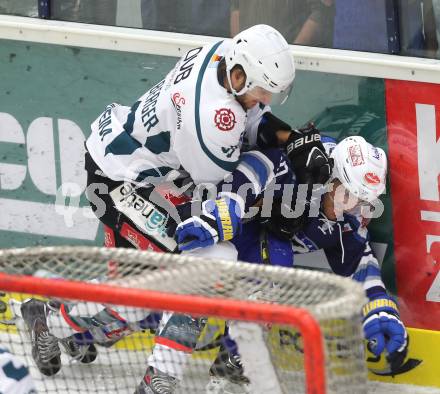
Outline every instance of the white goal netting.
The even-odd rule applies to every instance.
[[[21,358],[29,366],[39,393],[133,393],[144,376],[154,344],[168,345],[156,339],[170,311],[194,323],[193,330],[185,331],[198,340],[194,344],[184,343],[182,353],[166,352],[166,364],[173,366],[178,376],[174,393],[257,393],[261,392],[300,393],[310,392],[323,393],[310,385],[310,375],[318,380],[321,368],[325,373],[326,393],[366,393],[366,369],[359,311],[365,301],[362,288],[353,281],[330,274],[262,265],[202,259],[188,256],[152,253],[126,249],[112,249],[81,247],[46,247],[4,250],[0,252],[0,289],[4,308],[0,310],[0,337],[2,345]],[[84,322],[88,323],[95,337],[96,359],[83,360],[70,354],[61,344],[61,364],[53,376],[45,376],[36,367],[32,357],[32,346],[20,313],[20,301],[31,296],[58,306],[63,303],[70,312],[71,327],[81,328]],[[120,337],[108,341],[99,339],[95,329],[102,321],[102,309],[113,311],[126,322],[127,328],[115,330]],[[227,345],[231,340],[236,343],[242,362],[239,379],[230,375],[223,362],[231,352]],[[310,358],[308,352],[324,343],[324,359]],[[51,326],[54,335],[61,338],[65,316],[59,313],[60,327]],[[309,314],[319,323],[320,333],[315,331],[312,324],[308,327]],[[225,359],[219,356],[219,349],[226,354]],[[179,323],[171,328],[178,331]],[[224,383],[214,385],[216,379]],[[105,327],[114,326],[113,320]],[[310,313],[302,314],[302,308]]]

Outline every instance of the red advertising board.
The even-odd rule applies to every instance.
[[[439,189],[440,157],[440,85],[393,80],[387,80],[386,85],[386,103],[393,219],[397,284],[400,309],[404,322],[411,327],[440,330],[440,193]]]

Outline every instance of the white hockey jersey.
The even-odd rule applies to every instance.
[[[108,177],[117,181],[126,180],[142,184],[158,183],[176,178],[188,173],[195,183],[218,183],[237,166],[245,133],[249,133],[246,140],[255,141],[259,121],[264,111],[257,106],[251,110],[246,112],[232,95],[218,81],[217,70],[219,62],[229,45],[229,41],[224,41],[191,50],[183,56],[165,78],[139,98],[131,108],[117,104],[110,104],[105,110],[92,124],[92,133],[85,144],[95,162]]]
[[[0,394],[27,394],[36,393],[35,386],[27,368],[16,357],[4,349],[0,347]]]

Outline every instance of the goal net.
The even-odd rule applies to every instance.
[[[163,254],[126,249],[110,249],[86,247],[46,247],[0,250],[0,286],[2,306],[0,310],[0,343],[27,364],[39,393],[133,393],[143,378],[153,353],[162,348],[161,361],[177,378],[174,392],[179,393],[358,393],[366,392],[366,370],[360,318],[360,310],[365,301],[362,288],[352,280],[325,273],[271,266],[202,259],[190,256]],[[44,301],[50,314],[49,330],[59,339],[60,365],[51,373],[42,374],[33,360],[31,342],[21,313],[20,302],[31,297]],[[81,351],[81,358],[64,346],[68,328],[77,333],[71,337]],[[173,335],[180,338],[180,348],[174,347]],[[103,319],[103,310],[116,318]],[[233,355],[241,356],[241,366]],[[231,372],[231,359],[236,369]],[[84,329],[84,322],[88,324],[88,331]],[[168,326],[167,335],[161,335]]]

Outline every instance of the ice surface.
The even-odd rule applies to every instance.
[[[63,368],[58,374],[52,377],[43,377],[33,364],[29,349],[24,348],[23,342],[28,340],[23,336],[8,336],[4,333],[0,333],[0,342],[19,358],[29,366],[30,372],[36,382],[38,393],[81,394],[89,393],[132,394],[136,386],[140,381],[145,371],[146,360],[148,356],[147,352],[106,349],[100,347],[97,360],[90,365],[69,361],[67,356],[63,355]],[[205,394],[206,392],[204,388],[208,382],[209,360],[198,359],[193,361],[184,379],[182,386],[177,394],[189,393],[194,394]],[[392,384],[375,382],[368,382],[369,393],[374,394],[440,394],[440,388],[432,388],[409,385]],[[197,389],[189,386],[190,382],[197,383]],[[18,339],[11,342],[11,337]]]

